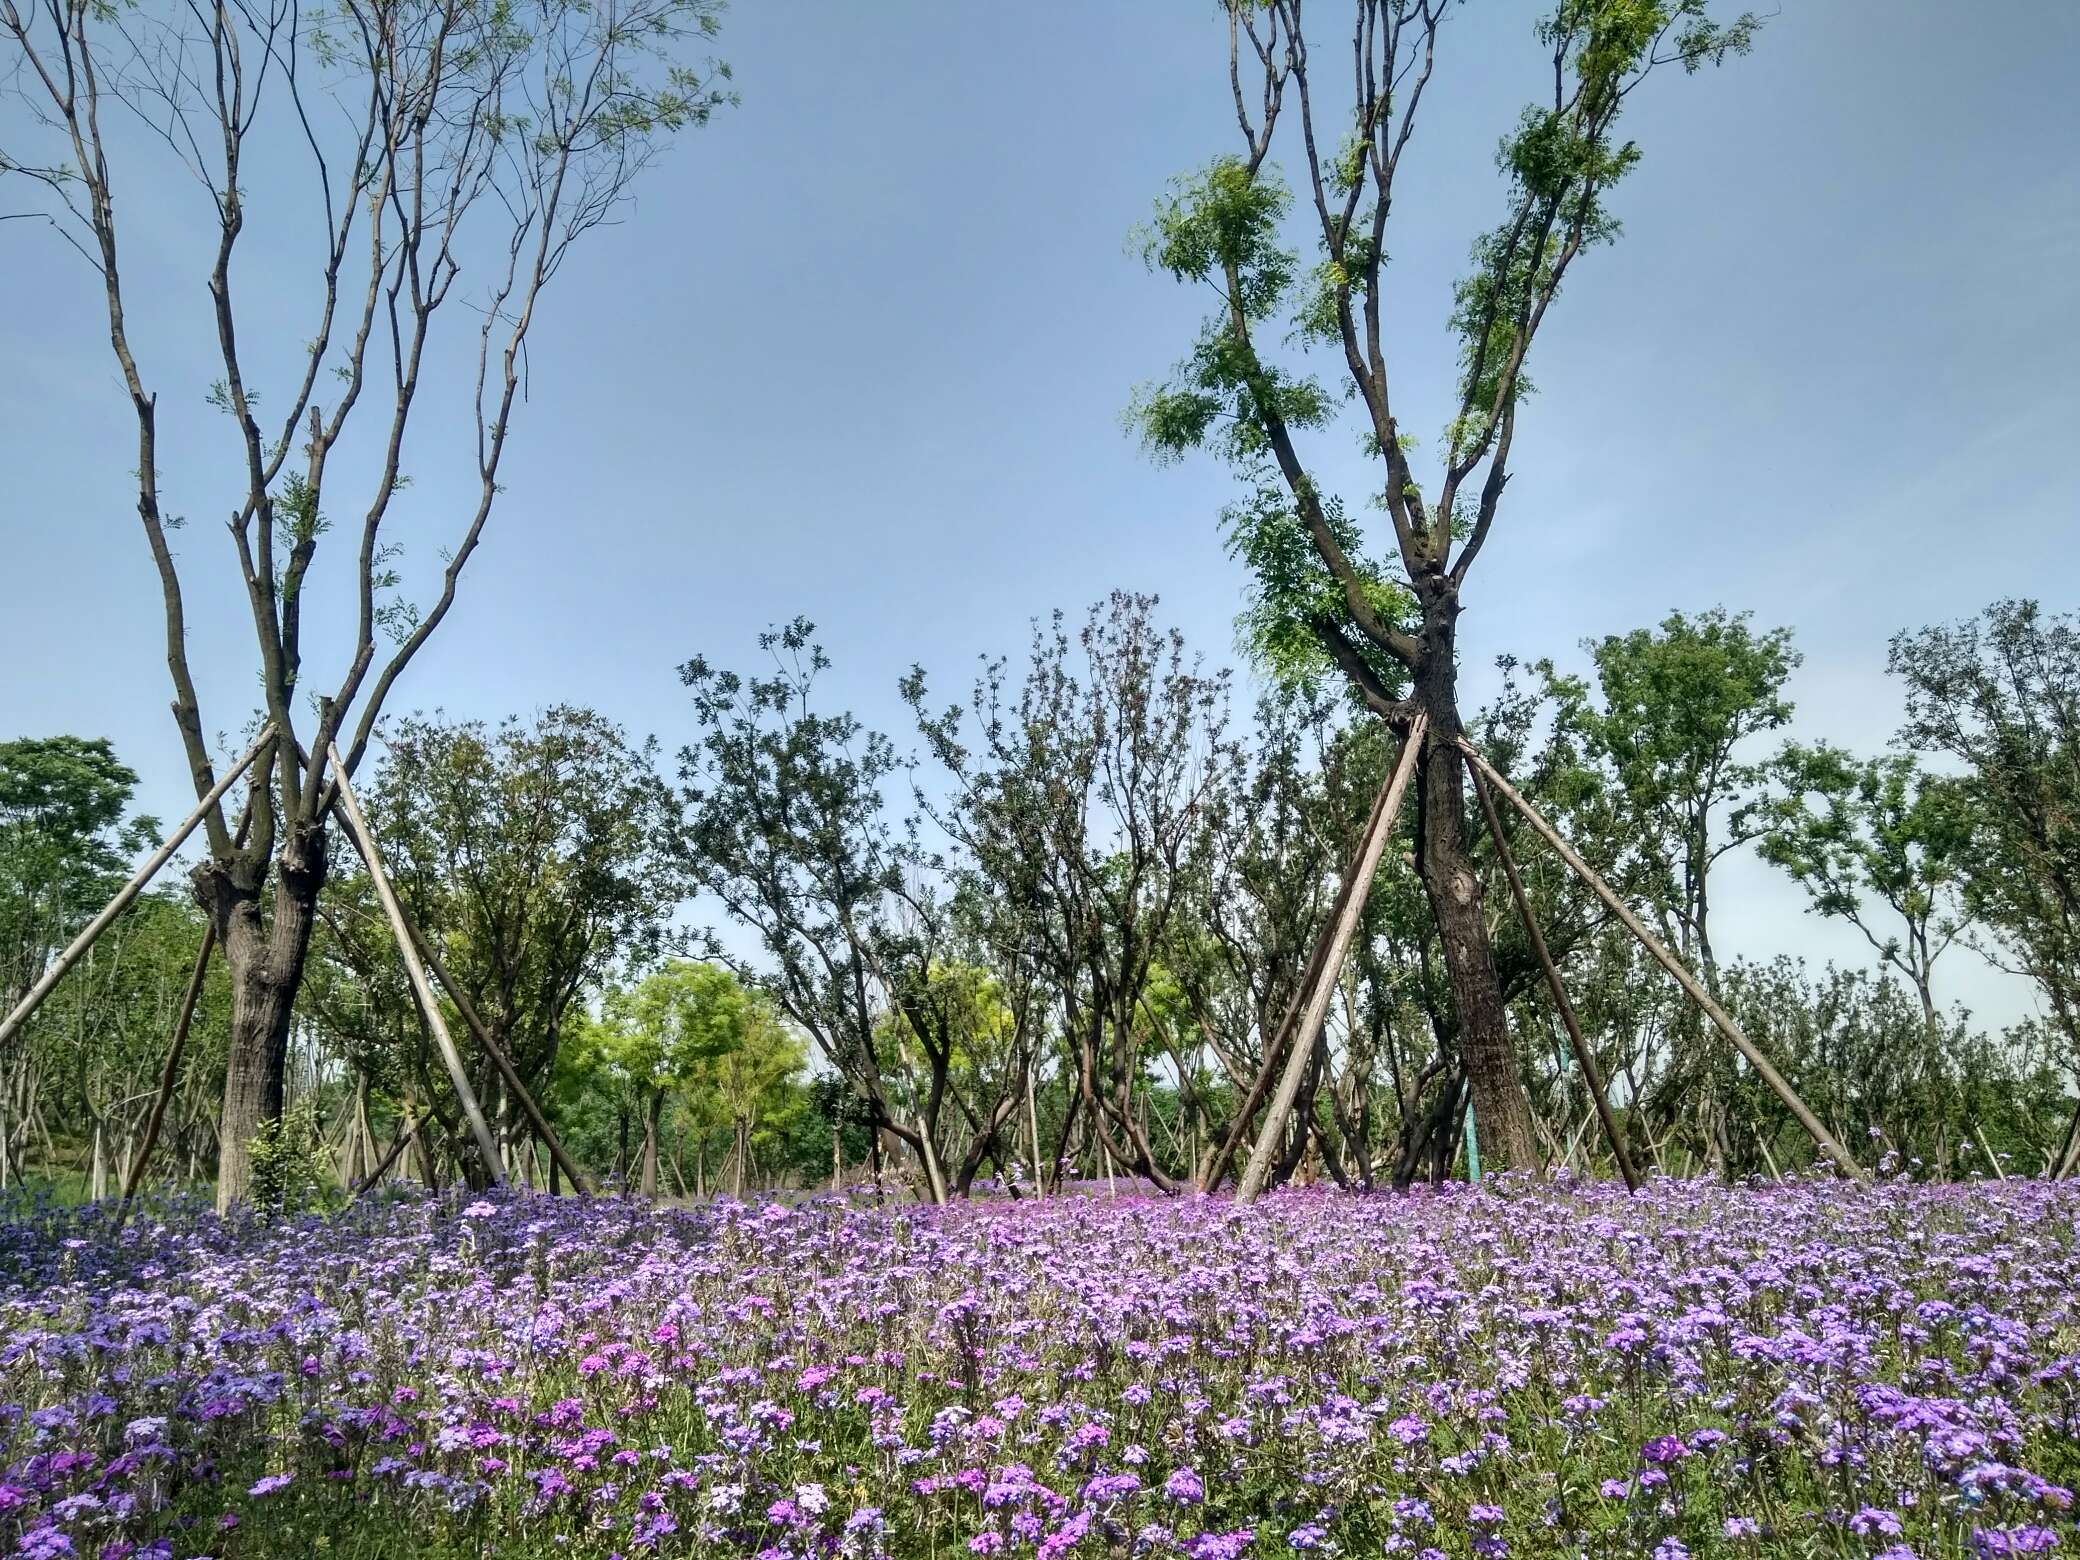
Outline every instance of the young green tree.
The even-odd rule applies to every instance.
[[[1620,853],[1625,878],[1663,933],[1716,997],[1720,962],[1711,934],[1712,876],[1725,856],[1753,842],[1764,830],[1765,756],[1751,752],[1757,737],[1783,727],[1793,711],[1783,687],[1799,660],[1787,628],[1757,633],[1746,616],[1715,608],[1698,614],[1671,613],[1659,626],[1589,643],[1595,686],[1542,669],[1559,704],[1559,719],[1579,743],[1585,762],[1601,771],[1626,843]],[[1741,1099],[1734,1057],[1690,1003],[1672,1000],[1664,980],[1626,988],[1665,1014],[1670,1057],[1645,1108],[1668,1131],[1691,1119],[1713,1166],[1727,1170],[1735,1161],[1737,1125],[1728,1118]],[[1610,950],[1628,961],[1635,957],[1630,948]]]
[[[1498,158],[1507,184],[1501,221],[1478,238],[1448,315],[1461,369],[1444,419],[1436,484],[1426,491],[1413,469],[1405,361],[1390,352],[1382,299],[1399,177],[1453,9],[1440,0],[1356,0],[1347,64],[1316,76],[1298,0],[1227,0],[1228,70],[1242,146],[1182,183],[1160,209],[1144,250],[1150,266],[1214,292],[1218,304],[1173,380],[1140,396],[1133,415],[1148,446],[1163,457],[1211,447],[1237,470],[1246,492],[1226,517],[1231,547],[1252,571],[1253,599],[1244,623],[1262,659],[1287,676],[1341,671],[1368,709],[1403,730],[1419,708],[1429,715],[1429,738],[1419,776],[1419,868],[1443,946],[1484,1155],[1506,1164],[1535,1165],[1540,1157],[1512,1046],[1469,842],[1457,674],[1458,627],[1468,573],[1492,534],[1507,486],[1529,352],[1569,271],[1583,253],[1617,235],[1609,194],[1642,154],[1616,127],[1644,79],[1671,66],[1690,71],[1748,48],[1756,21],[1712,22],[1703,0],[1562,0],[1537,28],[1550,68],[1550,91],[1525,108]],[[1361,443],[1378,466],[1369,501],[1387,513],[1391,543],[1369,548],[1360,521],[1323,480],[1307,437],[1334,424],[1346,395],[1358,406]],[[1317,257],[1307,268],[1283,238],[1292,192],[1269,161],[1275,138],[1296,129],[1303,199]],[[1342,395],[1279,357],[1285,335],[1331,349]],[[1331,103],[1337,80],[1352,83],[1348,100]]]
[[[59,736],[0,743],[0,1011],[11,1010],[61,949],[110,897],[128,862],[158,830],[149,817],[124,821],[138,776],[118,760],[107,740]]]
[[[602,1058],[636,1092],[643,1131],[638,1189],[645,1198],[658,1194],[660,1128],[668,1101],[677,1094],[702,1087],[722,1103],[744,1153],[758,1107],[778,1081],[792,1076],[801,1066],[800,1044],[784,1031],[767,1001],[718,965],[673,959],[633,987],[609,991],[591,1038]]]
[[[1994,962],[2035,982],[2073,1058],[2080,1058],[2080,616],[2046,614],[2034,600],[2005,600],[1989,606],[1978,619],[1898,634],[1890,645],[1889,670],[1906,684],[1907,718],[1899,739],[1910,748],[1941,755],[1965,767],[1956,787],[1970,833],[1961,859],[1965,904],[1980,934],[1978,944]],[[2059,1167],[2061,1174],[2080,1166],[2080,1129],[2069,1133]]]
[[[1576,679],[1547,676],[1561,703],[1561,718],[1579,734],[1589,759],[1606,767],[1634,832],[1634,856],[1651,876],[1643,885],[1681,952],[1699,965],[1707,987],[1716,990],[1718,960],[1710,937],[1711,875],[1719,860],[1765,833],[1763,758],[1742,752],[1756,736],[1785,726],[1793,711],[1783,687],[1800,660],[1784,627],[1757,634],[1746,616],[1716,608],[1693,616],[1673,612],[1655,630],[1641,629],[1587,644],[1595,669],[1595,689]]]
[[[158,826],[151,818],[125,819],[138,776],[116,758],[107,740],[63,736],[0,742],[0,1012],[11,1010],[47,968],[52,959],[113,894],[131,858],[156,835]],[[0,1053],[0,1185],[13,1179],[34,1128],[49,1138],[45,1112],[52,1072],[40,1056],[52,1035],[65,1034],[72,1046],[99,1035],[107,994],[98,988],[93,998],[68,1002],[64,1016],[43,1015]],[[115,965],[104,959],[74,975],[106,980]],[[61,1085],[73,1072],[63,1065],[55,1077]],[[144,915],[142,906],[125,923]]]
[[[1924,773],[1911,755],[1891,754],[1864,760],[1825,742],[1813,745],[1788,744],[1770,765],[1776,783],[1759,849],[1765,859],[1785,869],[1810,894],[1812,911],[1853,924],[1883,961],[1910,981],[1931,1027],[1938,1021],[1932,967],[1963,929],[1962,879],[1971,830],[1953,786]]]
[[[808,1113],[809,1099],[804,1086],[807,1054],[799,1035],[778,1019],[768,999],[756,991],[749,991],[750,1010],[728,1047],[697,1065],[691,1083],[689,1104],[701,1119],[717,1120],[727,1128],[731,1141],[726,1160],[734,1196],[743,1197],[762,1157],[769,1162],[795,1131],[800,1118]]]
[[[728,95],[684,60],[686,43],[716,31],[721,0],[527,0],[495,5],[358,0],[318,13],[292,0],[209,6],[108,6],[96,0],[0,1],[0,94],[20,101],[23,141],[0,150],[0,178],[40,193],[52,225],[88,265],[135,430],[135,506],[158,581],[174,715],[198,798],[214,788],[211,725],[187,652],[188,597],[203,569],[175,540],[186,502],[229,521],[222,584],[234,586],[254,629],[254,682],[276,740],[251,792],[251,830],[241,844],[219,804],[205,818],[208,854],[192,878],[232,976],[234,1002],[217,1171],[220,1205],[246,1196],[251,1141],[281,1110],[291,1018],[328,863],[329,751],[336,738],[350,773],[362,761],[387,696],[448,613],[495,504],[524,378],[543,369],[527,348],[530,331],[573,246],[623,212],[632,184],[673,132],[705,122]],[[422,406],[446,397],[476,433],[453,452],[468,493],[429,601],[406,595],[395,533],[408,504],[407,437]],[[218,349],[212,384],[181,387],[172,403],[130,321],[200,307]],[[317,218],[311,265],[299,278],[271,265],[270,292],[248,292],[250,235],[273,224],[304,236]],[[160,440],[220,452],[211,485],[184,497],[166,491]],[[130,194],[152,183],[200,195],[191,222],[135,227]],[[306,615],[335,517],[353,512],[338,598]],[[180,290],[155,298],[121,257],[148,244],[169,254]],[[351,624],[335,645],[330,672],[308,666],[307,625]],[[243,718],[250,682],[228,696]]]
[[[579,997],[616,969],[652,962],[662,949],[667,917],[688,888],[677,850],[678,801],[657,770],[655,742],[640,743],[593,710],[557,705],[527,723],[512,717],[495,727],[414,716],[383,733],[384,754],[364,800],[394,885],[418,927],[532,1093],[552,1073],[565,1017]],[[360,966],[397,963],[394,941],[381,917],[350,912],[364,900],[358,877],[327,893],[346,912],[328,922],[360,948]],[[529,1134],[528,1121],[488,1061],[471,1048],[483,1074],[476,1088],[517,1164]]]

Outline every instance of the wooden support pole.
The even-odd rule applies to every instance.
[[[1605,1084],[1536,919],[1514,859],[1508,847],[1491,793],[1479,768],[1474,768],[1471,775],[1491,839],[1531,946],[1563,1024],[1605,1134],[1628,1190],[1638,1193],[1642,1183],[1608,1099]]]
[[[1982,1126],[1975,1122],[1974,1129],[1979,1145],[1984,1153],[1997,1181],[2005,1182],[2007,1178],[2004,1168],[1985,1137]]]
[[[206,926],[168,1045],[153,1101],[142,1132],[141,1140],[124,1179],[112,1227],[120,1233],[135,1196],[142,1183],[148,1160],[154,1150],[177,1079],[192,1021],[205,981],[215,942],[214,926]]]
[[[423,1115],[416,1115],[409,1119],[403,1131],[375,1167],[352,1191],[349,1201],[356,1201],[376,1185],[389,1170],[403,1151],[418,1135],[427,1117]]]
[[[1329,943],[1291,1040],[1284,1070],[1235,1194],[1238,1205],[1250,1204],[1261,1194],[1280,1148],[1285,1126],[1314,1057],[1315,1037],[1321,1028],[1345,958],[1427,731],[1427,715],[1419,710],[1412,721],[1391,778],[1375,803],[1348,889],[1332,927]]]
[[[471,1034],[492,1061],[561,1171],[581,1195],[589,1195],[592,1190],[588,1177],[570,1156],[504,1050],[492,1036],[474,1006],[400,903],[399,912],[411,941],[454,1002]]]
[[[2080,1169],[2080,1103],[2077,1104],[2070,1120],[2060,1149],[2052,1163],[2051,1178],[2055,1180],[2068,1178]]]
[[[1032,1164],[1035,1196],[1044,1198],[1046,1194],[1046,1174],[1042,1164],[1042,1147],[1037,1110],[1035,1074],[1037,1059],[1029,1055],[1025,1071],[1026,1101],[1032,1148]]]
[[[55,960],[4,1020],[0,1020],[0,1052],[13,1039],[71,968],[107,928],[130,905],[238,779],[273,742],[273,728],[270,724],[240,759],[216,783],[187,818]]]
[[[1209,1195],[1225,1176],[1257,1110],[1278,1071],[1280,1061],[1334,937],[1334,927],[1351,890],[1352,878],[1346,875],[1330,907],[1330,917],[1316,943],[1279,1024],[1265,1048],[1263,1059],[1227,1126],[1199,1172],[1199,1191]],[[1349,871],[1355,872],[1355,859]]]
[[[1361,838],[1358,854],[1347,864],[1325,921],[1279,1023],[1266,1044],[1262,1060],[1219,1138],[1199,1168],[1197,1180],[1200,1193],[1211,1194],[1227,1173],[1248,1132],[1249,1125],[1277,1076],[1310,993],[1315,989],[1336,935],[1336,929],[1356,882],[1359,863],[1369,833]],[[1375,815],[1393,781],[1391,773],[1374,803]],[[1229,1067],[1239,1088],[1242,1081],[1238,1068]]]
[[[485,1119],[461,1057],[439,1011],[437,998],[413,945],[401,905],[384,870],[376,844],[362,814],[335,744],[327,750],[334,772],[339,812],[369,871],[372,885],[387,915],[411,985],[420,1004],[483,1161],[486,1173],[493,1184],[503,1185],[505,1179],[497,1144]]]
[[[1461,739],[1457,743],[1477,772],[1486,777],[1578,875],[1700,1007],[1819,1146],[1851,1180],[1867,1186],[1870,1178],[1844,1147],[1830,1134],[1805,1102],[1721,1006],[1678,959],[1644,926],[1606,881],[1578,855],[1552,825],[1492,767],[1471,743]]]
[[[927,1179],[927,1186],[932,1202],[943,1207],[951,1200],[942,1169],[939,1163],[930,1130],[922,1114],[916,1118],[916,1129],[921,1145],[921,1156]],[[742,1168],[740,1163],[739,1171],[740,1177]]]
[[[184,991],[159,1078],[157,1091],[137,1149],[125,1178],[113,1224],[118,1234],[126,1221],[134,1198],[143,1181],[146,1165],[154,1151],[175,1086],[195,1012],[205,984],[208,966],[215,947],[214,924],[206,924],[188,985]],[[234,847],[244,847],[252,820],[252,799],[250,792],[234,837]]]

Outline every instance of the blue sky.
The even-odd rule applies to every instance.
[[[837,660],[831,698],[901,732],[895,678],[920,661],[943,692],[964,686],[978,652],[1017,651],[1034,614],[1082,607],[1115,586],[1154,591],[1197,646],[1228,658],[1240,581],[1215,532],[1231,484],[1211,462],[1156,468],[1121,429],[1122,406],[1185,351],[1203,303],[1143,269],[1127,240],[1169,180],[1233,145],[1223,29],[1214,5],[738,3],[720,37],[743,99],[652,170],[628,219],[579,252],[544,308],[505,494],[455,610],[392,704],[483,717],[583,701],[676,748],[691,728],[674,667],[692,653],[747,665],[765,623],[806,613]],[[1772,17],[1753,55],[1719,72],[1650,83],[1628,122],[1646,157],[1615,199],[1626,236],[1579,266],[1538,345],[1509,504],[1470,584],[1461,644],[1476,697],[1501,651],[1579,661],[1578,641],[1719,603],[1798,630],[1797,733],[1875,749],[1899,718],[1883,668],[1887,636],[2019,592],[2080,605],[2075,304],[2080,7],[1803,1]],[[185,811],[152,575],[127,490],[134,438],[89,273],[36,222],[0,222],[0,447],[6,462],[0,735],[73,731],[112,737],[162,815]],[[235,732],[251,702],[250,635],[218,516],[235,497],[229,424],[213,412],[200,193],[158,164],[119,187],[145,371],[159,389],[206,719]],[[1529,7],[1493,4],[1454,17],[1398,199],[1389,300],[1405,421],[1434,438],[1451,361],[1441,325],[1469,241],[1499,210],[1492,149],[1537,81]],[[468,487],[450,452],[470,422],[450,384],[417,424],[397,532],[423,595]],[[1736,859],[1718,891],[1716,941],[1729,952],[1864,958],[1855,933],[1817,925],[1771,870]],[[240,276],[261,329],[300,341],[295,231],[257,221]],[[1958,952],[1938,985],[1998,1020],[2022,1011],[2023,995]],[[337,663],[345,574],[320,568],[314,678]],[[1357,499],[1373,480],[1350,436],[1327,435],[1316,458]],[[24,209],[27,193],[0,186],[0,213]]]

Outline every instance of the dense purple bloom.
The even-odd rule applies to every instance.
[[[1164,1493],[1170,1500],[1182,1504],[1197,1504],[1205,1498],[1205,1487],[1199,1475],[1191,1467],[1180,1467],[1171,1473],[1163,1484]]]
[[[0,1556],[189,1560],[215,1544],[245,1560],[283,1560],[267,1498],[293,1486],[296,1525],[342,1535],[366,1519],[441,1555],[477,1551],[486,1526],[515,1557],[703,1554],[714,1560],[876,1560],[935,1551],[1022,1560],[1230,1560],[1298,1553],[1414,1557],[1579,1554],[1784,1560],[1832,1540],[1886,1560],[1990,1560],[2071,1550],[2070,1418],[2080,1383],[2080,1189],[2036,1184],[1852,1189],[1825,1180],[1739,1189],[1661,1179],[1638,1197],[1583,1182],[1538,1187],[1507,1179],[1392,1198],[1287,1192],[1240,1216],[1224,1203],[1067,1197],[917,1210],[812,1201],[775,1212],[726,1202],[682,1211],[576,1198],[392,1199],[328,1220],[261,1228],[191,1213],[109,1234],[91,1210],[0,1216]],[[1732,1490],[1748,1511],[1756,1471],[1767,1475],[1769,1527],[1718,1504]]]

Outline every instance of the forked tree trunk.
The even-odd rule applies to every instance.
[[[206,862],[194,875],[194,893],[214,928],[230,980],[232,1003],[219,1137],[217,1207],[221,1213],[250,1196],[253,1140],[283,1112],[286,1061],[293,1002],[301,981],[315,919],[315,905],[327,871],[327,841],[322,825],[291,824],[277,863],[270,914],[262,915],[263,861]]]
[[[1415,698],[1429,716],[1430,729],[1421,770],[1421,880],[1438,929],[1460,1029],[1461,1054],[1484,1158],[1501,1168],[1535,1169],[1540,1163],[1534,1127],[1518,1068],[1483,905],[1480,881],[1466,848],[1465,765],[1455,745],[1463,730],[1458,710],[1452,616],[1433,612],[1426,633],[1430,656],[1415,678]]]

